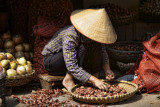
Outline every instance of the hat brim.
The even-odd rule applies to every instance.
[[[102,8],[101,11],[99,11],[96,9],[86,9],[84,10],[77,10],[73,11],[70,17],[71,22],[74,27],[82,34],[88,38],[94,41],[105,44],[109,44],[113,43],[117,40],[117,36],[111,23],[108,16],[104,11]],[[102,16],[102,19],[98,17],[98,19],[96,14],[100,14],[98,15]],[[103,23],[103,19],[104,21],[106,23]],[[102,27],[101,25],[102,23]]]

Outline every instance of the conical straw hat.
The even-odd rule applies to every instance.
[[[89,38],[97,42],[103,43],[105,44],[109,44],[113,43],[117,40],[117,36],[115,31],[109,18],[104,8],[100,9],[93,9],[77,10],[73,11],[70,18],[73,25],[80,33]]]

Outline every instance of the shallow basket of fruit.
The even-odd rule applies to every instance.
[[[32,72],[28,74],[20,75],[9,77],[7,75],[6,80],[6,86],[10,87],[15,86],[19,86],[24,85],[28,83],[32,80],[35,73],[34,69]]]
[[[121,42],[117,42],[113,44],[107,45],[106,47],[109,57],[114,60],[117,61],[125,63],[132,63],[136,62],[136,61],[138,58],[143,52],[143,48],[141,42],[135,42],[129,41],[131,42],[122,41]]]
[[[29,60],[28,62],[24,57],[19,58],[15,58],[11,53],[2,53],[1,51],[0,56],[0,69],[2,69],[2,72],[6,74],[6,86],[10,87],[14,86],[18,86],[23,85],[27,83],[32,80],[32,79],[34,76],[35,72],[32,68],[32,64]]]
[[[113,103],[125,100],[131,97],[137,92],[138,88],[139,87],[135,84],[131,82],[125,81],[121,81],[116,80],[112,81],[105,81],[108,85],[107,84],[107,89],[105,90],[101,90],[97,88],[93,88],[95,87],[89,85],[79,84],[75,85],[71,90],[71,94],[74,99],[82,102],[93,103]]]

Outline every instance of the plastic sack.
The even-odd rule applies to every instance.
[[[154,91],[160,91],[160,38],[159,40],[160,36],[160,32],[158,33],[149,40],[145,41],[142,43],[144,47],[144,52],[142,56],[142,58],[139,63],[136,69],[134,69],[134,71],[138,76],[138,78],[134,79],[135,80],[131,81],[139,86],[139,91],[143,93],[145,88],[145,92],[150,93]]]

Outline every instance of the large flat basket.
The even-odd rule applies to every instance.
[[[110,97],[89,97],[79,96],[75,94],[74,93],[75,89],[81,86],[83,84],[78,84],[74,86],[71,90],[71,94],[73,98],[74,99],[78,101],[89,103],[113,103],[122,101],[127,99],[131,97],[137,92],[138,88],[139,87],[135,84],[131,82],[121,80],[121,81],[116,80],[111,82],[108,81],[104,81],[110,84],[114,84],[119,86],[119,87],[123,88],[128,92],[125,94],[112,96]]]

